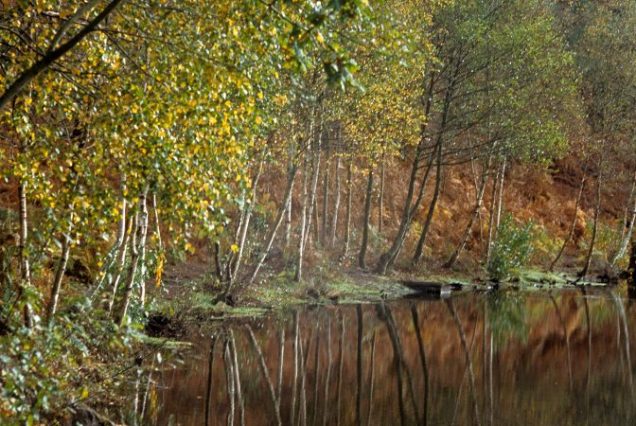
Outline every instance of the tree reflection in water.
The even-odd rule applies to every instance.
[[[321,306],[242,323],[227,323],[212,336],[196,341],[184,364],[139,376],[138,384],[130,384],[136,391],[137,418],[150,425],[260,425],[283,424],[303,425],[472,424],[540,425],[549,424],[635,424],[636,404],[633,397],[632,333],[636,320],[636,312],[616,290],[586,289],[540,293],[508,292],[462,295],[446,301],[404,300],[372,305]]]

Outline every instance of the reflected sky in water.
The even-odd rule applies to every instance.
[[[461,295],[445,300],[399,300],[376,305],[340,305],[303,308],[261,319],[227,324],[217,334],[194,338],[195,349],[185,357],[185,364],[142,375],[138,388],[137,412],[143,415],[143,425],[268,425],[277,424],[322,425],[491,425],[636,425],[633,364],[636,309],[633,302],[613,290],[586,289],[536,293],[512,292]]]

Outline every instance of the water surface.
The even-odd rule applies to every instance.
[[[304,308],[256,320],[228,324],[218,334],[199,337],[182,365],[153,373],[140,390],[138,406],[143,408],[144,425],[270,425],[278,423],[308,425],[453,425],[583,425],[636,425],[636,400],[634,396],[634,349],[632,331],[636,325],[636,309],[632,300],[626,299],[614,290],[587,290],[534,293],[518,292],[461,295],[445,300],[403,300],[374,305],[339,305]]]

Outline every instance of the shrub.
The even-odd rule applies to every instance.
[[[125,372],[136,338],[134,330],[126,328],[119,329],[108,319],[95,319],[95,315],[88,315],[85,304],[76,303],[66,312],[61,312],[57,317],[54,325],[49,326],[39,321],[37,317],[33,328],[27,329],[14,320],[11,332],[0,337],[0,424],[54,424],[68,420],[71,415],[70,408],[76,403],[100,403],[112,399],[115,382],[125,377],[113,374],[113,370]]]
[[[621,239],[621,235],[620,233],[621,227],[619,223],[604,223],[599,220],[597,224],[597,230],[594,245],[594,253],[602,257],[603,261],[609,259],[617,250],[620,244]],[[593,221],[589,221],[586,225],[585,235],[582,253],[587,253],[591,239],[593,228]]]
[[[533,230],[534,239],[532,244],[533,248],[533,252],[531,257],[532,263],[546,266],[550,264],[560,249],[563,243],[563,239],[556,237],[550,233],[542,226],[536,226]]]
[[[530,222],[523,224],[517,224],[511,214],[507,214],[502,221],[498,229],[496,240],[493,247],[490,262],[486,267],[491,279],[495,281],[502,281],[510,278],[528,263],[533,252],[534,224]]]

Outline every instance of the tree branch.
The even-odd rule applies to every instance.
[[[49,68],[52,64],[71,50],[85,38],[90,33],[96,29],[98,25],[116,9],[124,0],[112,0],[104,9],[73,37],[59,47],[47,53],[39,60],[26,70],[9,86],[0,97],[0,110],[4,108],[23,88],[42,72]]]

